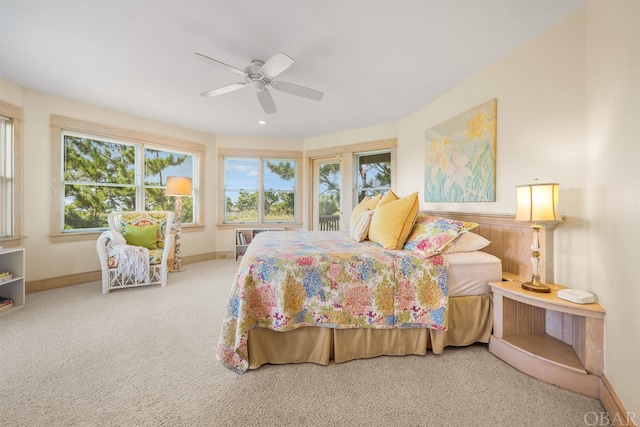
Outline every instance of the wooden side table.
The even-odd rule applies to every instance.
[[[489,345],[490,352],[516,368],[537,378],[575,392],[599,399],[600,377],[603,371],[603,339],[605,310],[599,303],[577,304],[557,298],[557,291],[565,287],[559,285],[549,284],[552,290],[550,293],[534,293],[522,289],[520,280],[524,279],[504,272],[505,281],[489,283],[493,292],[494,326]]]

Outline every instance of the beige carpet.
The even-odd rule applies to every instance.
[[[239,376],[217,364],[215,353],[221,318],[237,264],[229,259],[187,265],[186,272],[170,275],[168,288],[148,287],[119,290],[103,296],[98,282],[27,295],[25,308],[0,318],[0,425],[7,426],[366,426],[585,426],[585,414],[604,411],[600,402],[556,387],[522,374],[488,353],[486,345],[446,349],[443,355],[374,358],[323,367],[311,364],[266,366]]]

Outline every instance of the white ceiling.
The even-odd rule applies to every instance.
[[[22,87],[210,133],[217,134],[305,138],[391,122],[403,118],[586,4],[586,0],[484,0],[376,1],[354,0],[330,1],[186,1],[119,1],[25,1],[0,1],[0,76]],[[244,80],[239,76],[195,58],[195,51],[242,69],[254,59],[266,60],[278,52],[284,52],[296,62],[276,79],[323,91],[325,97],[318,102],[271,89],[278,113],[266,115],[249,87],[209,99],[199,93]],[[267,120],[267,125],[257,125],[258,120]]]

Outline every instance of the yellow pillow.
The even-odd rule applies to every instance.
[[[392,201],[386,203],[382,203],[377,206],[373,215],[369,231],[369,240],[378,243],[387,249],[402,249],[406,240],[412,229],[419,209],[418,193],[416,192],[408,196]]]
[[[157,245],[156,234],[159,227],[158,225],[144,226],[136,226],[128,224],[125,225],[124,236],[128,245],[145,247],[150,250],[158,249]]]
[[[366,196],[353,210],[350,219],[350,230],[353,230],[356,222],[361,213],[367,210],[371,210],[375,209],[383,195],[379,194],[373,197]]]
[[[392,190],[388,190],[381,199],[379,203],[377,204],[380,205],[385,204],[399,199],[399,198]]]

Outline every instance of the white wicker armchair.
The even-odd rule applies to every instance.
[[[102,293],[107,295],[112,289],[159,284],[163,287],[167,285],[168,267],[167,263],[169,254],[172,247],[173,237],[171,230],[173,226],[174,213],[166,211],[147,211],[129,212],[124,211],[109,213],[108,220],[110,228],[110,233],[102,233],[97,242],[97,249],[102,271]],[[131,227],[145,227],[157,225],[155,247],[149,248],[149,277],[142,281],[138,280],[132,275],[119,274],[117,262],[108,234],[118,233],[126,239],[126,228]]]

